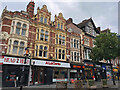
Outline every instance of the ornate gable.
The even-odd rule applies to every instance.
[[[57,17],[55,14],[55,27],[58,29],[65,30],[66,29],[65,24],[66,26],[66,20],[64,18],[62,13],[59,13]]]
[[[41,9],[38,7],[37,10],[37,14],[38,22],[44,23],[48,25],[50,24],[51,18],[51,14],[48,10],[46,5],[43,5]]]

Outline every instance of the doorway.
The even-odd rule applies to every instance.
[[[40,67],[34,67],[33,72],[33,84],[43,84],[44,82],[45,72],[44,68]]]

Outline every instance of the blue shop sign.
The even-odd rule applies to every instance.
[[[106,64],[102,64],[102,69],[106,70]]]

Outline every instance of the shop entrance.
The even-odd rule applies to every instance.
[[[45,72],[43,71],[45,71],[44,68],[38,67],[34,67],[33,72],[33,78],[34,76],[33,80],[33,84],[39,84],[37,83],[42,84],[44,83]]]

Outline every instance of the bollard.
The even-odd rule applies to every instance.
[[[20,86],[20,90],[22,90],[23,86]]]

